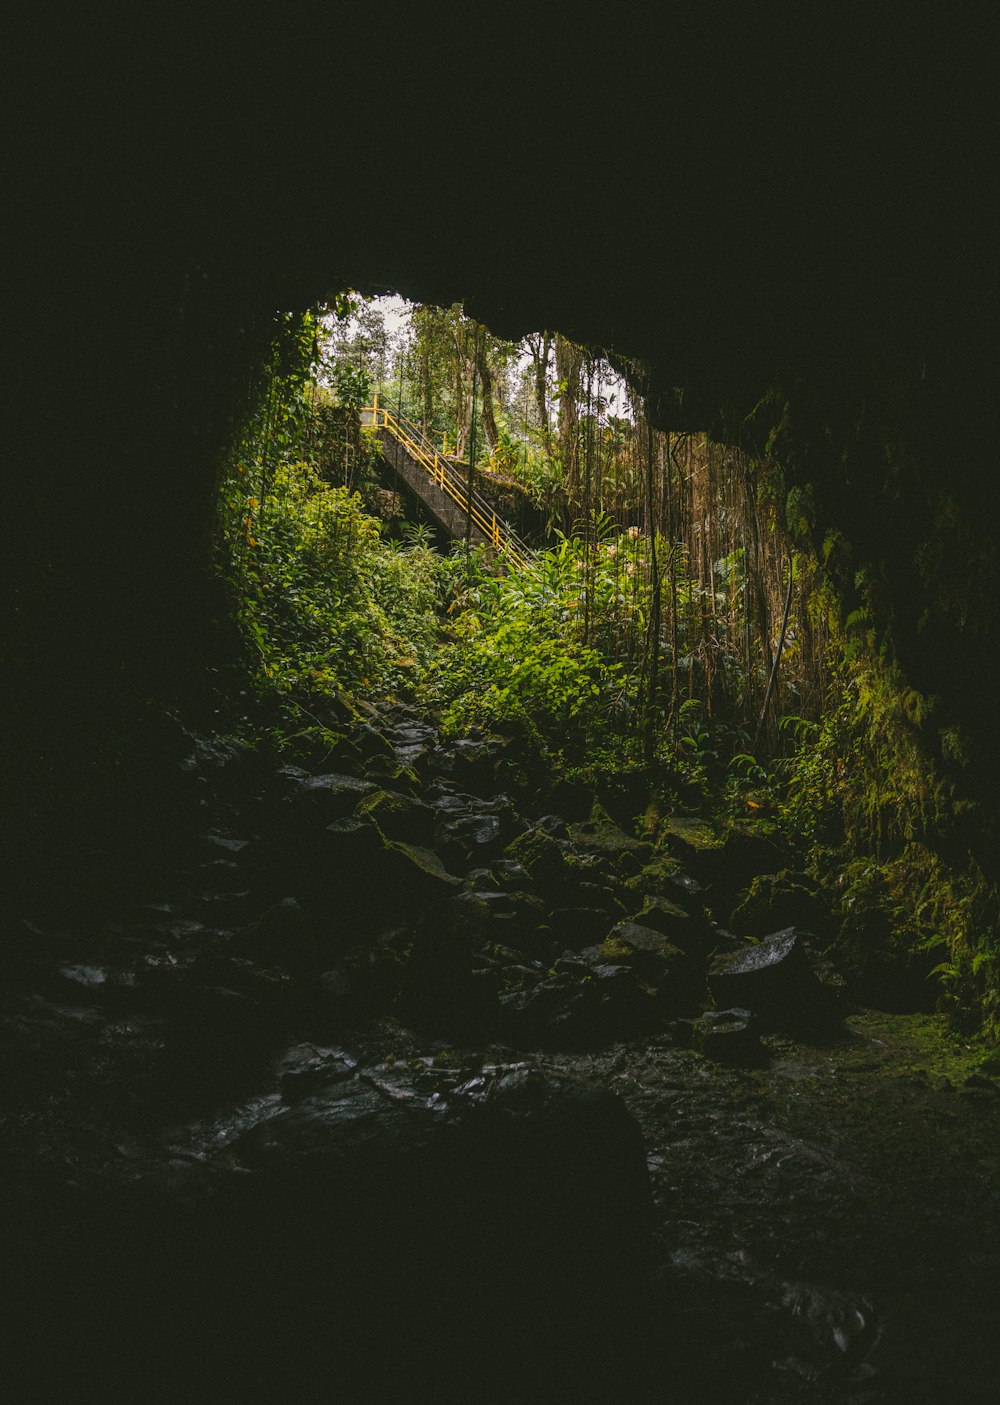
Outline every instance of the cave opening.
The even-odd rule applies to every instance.
[[[212,395],[196,385],[195,440],[210,445],[197,557],[173,584],[173,606],[188,600],[187,663],[165,630],[148,671],[114,678],[129,705],[72,734],[72,785],[46,755],[54,783],[20,842],[20,875],[7,907],[5,1046],[17,1080],[7,1157],[20,1358],[44,1400],[75,1376],[85,1347],[111,1392],[134,1394],[151,1362],[172,1398],[216,1398],[221,1375],[245,1398],[306,1398],[332,1381],[359,1400],[407,1390],[502,1399],[511,1374],[531,1374],[523,1398],[636,1398],[800,1400],[804,1382],[846,1402],[873,1381],[913,1395],[915,1347],[930,1309],[944,1319],[971,1391],[983,1371],[990,1228],[974,1208],[997,1141],[989,987],[963,985],[991,913],[988,883],[957,832],[959,756],[927,746],[937,704],[912,688],[879,623],[880,600],[851,539],[828,523],[791,402],[775,391],[707,432],[656,393],[649,364],[545,330],[505,340],[463,308],[341,293],[309,309],[245,323],[240,386],[208,345]],[[104,655],[134,658],[129,620]],[[63,1346],[42,1351],[54,1321]]]
[[[117,28],[106,18],[25,47],[13,206],[19,226],[2,570],[6,891],[0,916],[6,1102],[3,1317],[13,1342],[6,1369],[17,1398],[346,1399],[907,1400],[992,1399],[996,1374],[997,921],[996,562],[995,165],[976,156],[992,121],[993,76],[982,34],[950,15],[766,5],[570,35],[537,19],[520,34],[441,31],[422,11],[379,32],[341,12],[330,34],[277,21]],[[346,328],[346,288],[400,292],[427,315],[380,385],[353,350],[312,378],[316,308]],[[382,463],[406,437],[460,493],[475,478],[485,544],[417,506]],[[628,409],[608,404],[612,371],[627,383]]]

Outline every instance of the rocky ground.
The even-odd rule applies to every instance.
[[[824,961],[820,902],[772,839],[746,831],[719,836],[695,815],[641,815],[646,798],[624,784],[595,790],[546,777],[514,738],[478,737],[444,743],[427,721],[402,706],[355,722],[309,769],[279,765],[258,750],[172,732],[154,804],[26,860],[3,930],[4,1199],[6,1370],[17,1400],[564,1400],[879,1403],[995,1400],[1000,1089],[928,1014],[889,1014],[849,1004],[843,981]]]

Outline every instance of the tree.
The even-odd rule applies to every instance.
[[[578,464],[579,452],[579,404],[580,378],[584,356],[583,348],[557,333],[555,339],[555,359],[558,388],[558,443],[563,472],[563,487],[567,500],[575,497],[579,482]]]
[[[548,409],[548,371],[551,354],[552,338],[551,332],[546,331],[529,336],[526,341],[533,362],[533,384],[535,408],[544,449],[551,454],[551,434]]]

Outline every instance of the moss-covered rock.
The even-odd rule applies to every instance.
[[[786,868],[779,873],[758,875],[739,897],[731,912],[730,925],[738,934],[760,938],[771,932],[792,926],[816,934],[826,934],[830,924],[830,914],[828,905],[809,882]]]
[[[636,923],[661,933],[675,946],[690,956],[707,955],[711,945],[712,933],[702,913],[687,911],[684,907],[668,898],[651,896],[647,898],[643,906],[633,919]]]
[[[704,993],[704,964],[688,954],[661,932],[633,921],[618,923],[596,951],[600,961],[624,963],[643,981],[655,988],[661,1004],[675,1013],[687,1008]]]
[[[625,858],[631,861],[627,866],[633,873],[651,859],[655,850],[650,843],[634,838],[612,819],[603,806],[595,802],[587,820],[569,828],[570,838],[579,849],[602,856],[621,872]]]
[[[520,864],[534,882],[548,889],[566,885],[574,871],[560,842],[542,828],[533,828],[522,833],[507,846],[506,856]]]
[[[431,843],[437,816],[431,806],[395,790],[379,789],[364,795],[356,810],[357,817],[373,823],[385,838],[426,847]]]

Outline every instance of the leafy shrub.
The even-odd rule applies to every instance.
[[[241,580],[241,620],[259,655],[259,676],[263,686],[284,695],[325,696],[343,686],[377,693],[412,685],[429,660],[436,638],[440,570],[437,556],[425,546],[395,548],[382,541],[379,522],[363,510],[359,496],[325,482],[305,463],[280,464],[264,501],[249,497],[244,521],[247,557]]]

